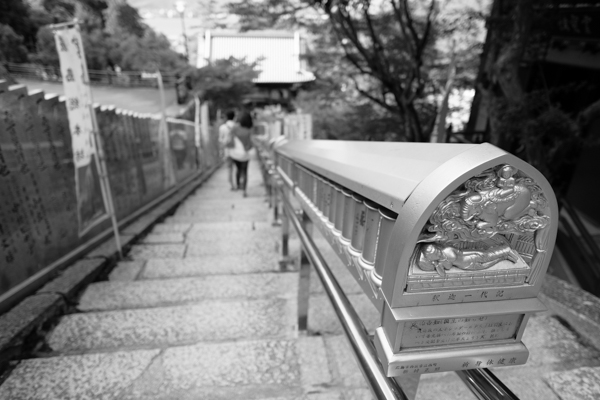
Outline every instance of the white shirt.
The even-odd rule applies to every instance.
[[[219,128],[219,142],[223,148],[225,157],[229,157],[229,151],[230,149],[226,147],[227,143],[231,140],[231,136],[230,136],[232,128],[235,126],[235,122],[233,120],[229,120],[222,124]]]

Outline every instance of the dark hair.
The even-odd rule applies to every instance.
[[[235,117],[235,111],[231,110],[230,110],[226,112],[226,116],[227,120],[233,120]]]
[[[247,128],[251,128],[253,127],[253,123],[252,118],[249,112],[245,111],[243,111],[238,120],[240,126]]]

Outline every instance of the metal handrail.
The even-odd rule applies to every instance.
[[[283,203],[289,220],[296,230],[309,260],[319,277],[349,340],[361,371],[365,377],[375,398],[389,400],[408,400],[408,398],[393,378],[387,377],[377,358],[376,351],[362,322],[325,261],[311,238],[302,227],[301,223],[293,210],[292,206],[286,196],[282,194]]]
[[[485,369],[476,369],[455,371],[464,383],[479,400],[497,400],[501,399],[505,400],[518,399],[518,397],[507,387],[489,370],[484,368]]]
[[[304,229],[289,200],[283,191],[285,186],[292,191],[298,190],[292,181],[288,179],[278,171],[282,184],[274,190],[280,190],[286,216],[294,227],[299,237],[307,257],[317,273],[339,319],[353,350],[354,355],[363,374],[372,392],[376,399],[409,399],[394,378],[387,377],[377,356],[376,350],[359,316],[349,301],[311,237]],[[518,400],[520,399],[488,369],[472,369],[468,370],[455,371],[460,378],[474,395],[480,400]]]

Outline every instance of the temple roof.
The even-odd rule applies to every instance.
[[[306,70],[306,63],[301,56],[304,52],[304,42],[298,32],[278,31],[251,31],[242,33],[229,31],[207,31],[199,37],[198,60],[197,67],[201,67],[207,64],[207,60],[210,61],[232,57],[239,58],[244,58],[249,62],[257,61],[260,71],[258,78],[254,79],[254,83],[300,83],[312,81],[316,78],[312,73]]]

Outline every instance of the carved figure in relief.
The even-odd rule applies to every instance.
[[[501,261],[508,260],[514,263],[518,261],[519,256],[507,245],[482,251],[466,250],[460,250],[450,246],[444,247],[432,244],[426,244],[423,248],[417,265],[423,270],[428,271],[436,271],[441,276],[446,276],[445,271],[450,269],[454,266],[463,270],[475,271],[489,268]]]
[[[511,247],[505,235],[534,235],[537,253],[545,251],[548,227],[550,220],[547,201],[538,185],[513,166],[505,164],[485,171],[481,174],[471,179],[441,202],[434,211],[418,241],[421,245],[415,251],[414,261],[417,267],[425,271],[437,271],[439,276],[445,276],[445,271],[453,267],[465,270],[483,270],[505,260],[515,263],[520,259],[519,253]]]
[[[491,228],[498,224],[501,217],[507,220],[512,220],[523,215],[536,204],[532,200],[531,192],[525,184],[517,184],[513,176],[517,171],[513,166],[505,165],[497,172],[498,178],[495,187],[477,192],[472,194],[461,201],[461,217],[466,221],[477,220],[476,224],[479,229],[486,229]]]

